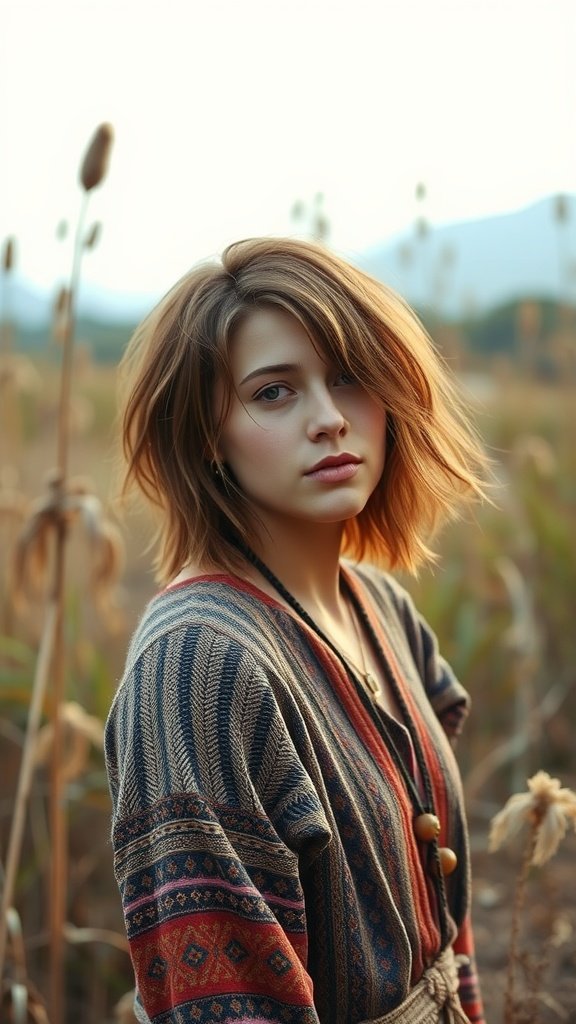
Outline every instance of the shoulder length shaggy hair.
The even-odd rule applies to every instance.
[[[232,387],[229,358],[231,340],[242,319],[259,306],[280,308],[297,318],[317,346],[381,400],[388,414],[387,462],[380,482],[363,511],[345,525],[343,553],[355,560],[368,559],[387,568],[414,571],[421,562],[435,557],[427,545],[440,524],[456,515],[466,499],[483,497],[487,459],[448,373],[424,328],[404,301],[392,291],[317,244],[288,239],[262,238],[230,244],[219,261],[198,265],[171,290],[134,333],[123,359],[122,440],[127,465],[123,493],[135,485],[159,512],[157,579],[166,584],[189,561],[235,572],[244,564],[234,538],[250,545],[255,536],[255,512],[242,492],[215,461]],[[222,409],[215,410],[214,391],[217,379],[224,384],[225,398]]]

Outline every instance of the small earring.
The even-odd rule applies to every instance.
[[[221,477],[222,473],[219,467],[218,462],[213,458],[210,463],[210,469],[213,476],[217,477]]]

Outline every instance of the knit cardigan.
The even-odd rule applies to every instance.
[[[112,845],[136,981],[136,1016],[142,1022],[218,1024],[356,1024],[378,1018],[400,1004],[441,949],[435,896],[424,867],[426,853],[413,834],[411,803],[385,743],[337,657],[294,613],[252,586],[231,576],[202,576],[165,590],[151,601],[132,640],[123,677],[107,720],[105,750],[113,807]],[[469,860],[461,788],[449,737],[458,732],[468,707],[468,697],[438,653],[436,640],[405,591],[389,576],[371,568],[341,569],[370,619],[405,698],[423,748],[442,825],[439,843],[456,850],[459,866],[446,882],[453,947],[471,959],[460,975],[460,998],[470,1021],[482,1021],[469,924]],[[412,753],[407,730],[392,723],[397,744],[410,764]]]

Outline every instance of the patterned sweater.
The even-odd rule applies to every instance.
[[[441,949],[434,895],[412,827],[413,811],[393,760],[339,661],[298,617],[257,589],[231,576],[204,576],[166,590],[151,601],[131,643],[125,671],[106,726],[106,758],[113,805],[112,847],[137,985],[136,1013],[140,1021],[254,1024],[353,1024],[373,1020],[399,1005]],[[424,750],[442,825],[440,843],[456,850],[459,866],[446,882],[454,949],[472,956],[470,966],[461,970],[460,997],[471,1022],[483,1020],[475,978],[469,924],[469,858],[459,778],[448,736],[458,732],[467,708],[467,696],[438,652],[436,640],[407,595],[391,577],[370,568],[344,568],[348,581],[369,616],[406,698]],[[406,730],[397,724],[395,739],[409,761],[412,747]]]

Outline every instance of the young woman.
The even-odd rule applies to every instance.
[[[445,371],[420,323],[396,295],[320,247],[292,240],[260,239],[231,245],[219,261],[199,266],[177,284],[135,334],[125,358],[127,385],[123,423],[128,477],[159,510],[158,575],[164,589],[151,601],[137,630],[107,725],[106,754],[112,796],[114,857],[137,983],[136,1015],[140,1021],[302,1024],[481,1021],[469,921],[470,884],[466,826],[452,744],[467,710],[467,696],[438,652],[435,638],[389,570],[412,569],[431,555],[427,545],[431,533],[468,498],[481,496],[484,455],[460,410]]]

